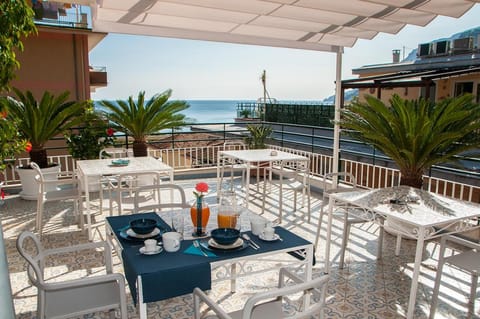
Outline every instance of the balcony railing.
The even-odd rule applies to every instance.
[[[55,2],[53,1],[32,1],[33,5],[35,24],[40,25],[64,27],[74,28],[89,29],[91,28],[91,18],[90,9],[88,6],[84,6],[77,4]]]

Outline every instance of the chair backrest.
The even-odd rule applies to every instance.
[[[99,159],[115,158],[119,158],[128,157],[128,150],[124,148],[117,148],[111,147],[109,148],[105,148],[99,151]]]
[[[288,319],[293,319],[310,318],[320,313],[323,309],[325,303],[326,291],[330,275],[326,274],[307,282],[298,282],[292,285],[286,286],[273,290],[254,295],[248,299],[244,307],[242,319],[249,319],[253,318],[257,319],[253,313],[256,305],[266,300],[270,300],[273,298],[281,298],[287,300],[291,299],[289,296],[295,295],[296,299],[299,293],[301,293],[300,298],[308,295],[310,298],[310,302],[306,305],[303,304],[298,307],[289,307],[289,312],[295,312],[288,314]],[[280,279],[281,282],[284,279]]]
[[[338,189],[342,188],[344,188],[339,186],[340,183],[351,185],[352,189],[356,189],[357,188],[357,184],[355,176],[353,174],[346,172],[339,172],[335,173],[329,173],[324,175],[323,182],[323,189],[324,193],[327,192],[333,192]]]
[[[167,209],[180,209],[187,208],[191,206],[186,200],[185,190],[180,186],[175,184],[165,183],[163,184],[155,184],[138,187],[135,191],[134,198],[134,211],[137,213],[143,211],[147,211]],[[144,194],[148,194],[153,192],[156,196],[147,201]]]
[[[239,140],[226,140],[223,145],[223,149],[226,150],[243,150],[247,149],[247,147],[245,143]]]
[[[44,260],[45,256],[44,253],[44,249],[40,241],[36,235],[29,231],[23,231],[18,237],[16,243],[17,249],[22,257],[25,258],[28,263],[28,267],[27,272],[29,278],[33,285],[39,288],[39,289],[43,289],[45,284],[43,275],[43,271],[45,266]],[[33,251],[31,248],[27,249],[26,246],[30,240],[33,244]]]

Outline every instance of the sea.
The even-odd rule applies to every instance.
[[[235,118],[237,117],[237,113],[236,108],[238,103],[252,103],[257,100],[184,100],[191,106],[181,113],[186,115],[188,123],[233,123]],[[278,101],[281,103],[305,103],[312,104],[312,101]],[[95,101],[95,108],[101,109],[97,101]]]

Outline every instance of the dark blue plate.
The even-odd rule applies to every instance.
[[[157,227],[160,231],[158,234],[150,237],[141,238],[129,236],[127,233],[127,231],[129,228],[121,230],[119,234],[121,238],[129,241],[136,242],[142,242],[146,240],[147,239],[154,239],[159,240],[162,238],[162,234],[166,231],[165,230],[157,226]]]
[[[225,253],[232,252],[240,251],[248,247],[249,246],[247,242],[245,240],[241,246],[235,248],[229,249],[216,248],[212,246],[209,245],[208,242],[204,241],[201,241],[200,244],[202,247],[208,250],[216,253],[221,252]]]

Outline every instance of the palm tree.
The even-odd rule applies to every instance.
[[[156,94],[149,100],[145,104],[145,91],[139,92],[136,102],[131,95],[127,101],[121,100],[114,102],[103,100],[99,103],[106,109],[105,115],[113,124],[115,129],[133,137],[133,148],[134,156],[147,156],[147,136],[151,134],[156,133],[163,129],[174,128],[185,124],[185,115],[178,113],[190,107],[185,101],[168,101],[172,94],[172,90],[167,90],[159,94]]]
[[[65,91],[56,97],[46,90],[39,102],[35,99],[31,91],[24,93],[14,87],[14,91],[17,96],[18,100],[11,97],[3,98],[1,103],[4,103],[13,117],[20,119],[18,123],[18,129],[23,136],[31,143],[30,160],[38,164],[41,168],[45,168],[49,167],[45,145],[49,140],[70,128],[79,125],[84,120],[81,116],[84,111],[85,102],[67,101],[70,92]]]
[[[371,96],[366,96],[366,103],[355,101],[342,112],[342,117],[339,124],[344,128],[352,130],[348,132],[354,137],[378,149],[395,161],[401,172],[401,179],[400,184],[421,188],[423,183],[423,174],[433,165],[455,161],[458,154],[480,148],[480,106],[472,101],[472,95],[466,95],[456,98],[450,98],[434,103],[421,98],[417,100],[405,100],[394,94],[388,106],[378,99]]]

